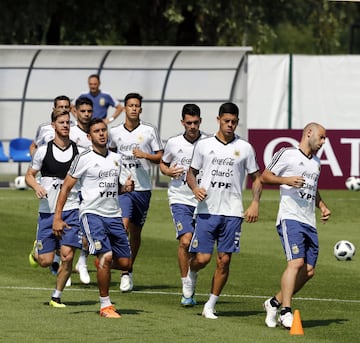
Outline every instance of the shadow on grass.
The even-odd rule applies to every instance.
[[[127,309],[119,308],[115,306],[116,308],[116,312],[121,315],[138,315],[145,312],[147,311],[132,309]],[[75,311],[71,313],[76,314],[85,314],[83,313],[96,314],[98,317],[99,315],[99,310],[94,311],[92,310],[86,310],[82,311]]]
[[[67,307],[85,306],[92,306],[98,304],[98,301],[92,300],[87,300],[85,301],[66,301],[64,302]],[[45,302],[44,301],[43,305],[50,307],[49,302],[49,301]]]
[[[260,314],[263,314],[263,311],[217,311],[216,315],[223,317],[241,317],[256,316]],[[199,313],[197,314],[200,316],[203,314]]]
[[[179,287],[177,286],[172,286],[164,284],[160,284],[162,285],[135,285],[133,290],[136,291],[142,292],[147,291],[164,290],[177,289],[178,291]]]
[[[350,320],[346,319],[324,319],[322,320],[302,320],[302,324],[304,328],[319,327],[324,326],[328,326],[332,324],[344,324]]]

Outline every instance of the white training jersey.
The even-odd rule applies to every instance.
[[[69,170],[68,174],[78,180],[80,187],[82,199],[79,210],[80,217],[86,213],[91,213],[106,217],[117,217],[121,216],[121,211],[118,200],[118,192],[119,178],[121,167],[121,159],[120,155],[110,151],[104,156],[97,153],[90,147],[82,153],[76,156]]]
[[[162,160],[171,166],[183,167],[185,172],[178,178],[171,178],[169,182],[168,193],[169,204],[183,204],[197,207],[197,201],[192,191],[186,182],[186,176],[189,168],[194,147],[197,142],[205,137],[202,132],[199,137],[195,142],[191,142],[186,139],[183,134],[182,134],[169,138],[165,146]]]
[[[39,181],[42,187],[46,189],[48,197],[40,199],[39,208],[39,213],[54,213],[59,192],[63,182],[64,178],[53,176],[41,176]],[[45,157],[47,153],[48,145],[46,144],[38,147],[34,154],[30,167],[35,170],[40,171],[42,169]],[[53,156],[55,160],[61,163],[66,163],[73,159],[74,151],[71,145],[65,150],[60,149],[53,143]],[[75,186],[70,193],[64,206],[64,211],[75,209],[79,208],[79,198],[78,193],[79,189]],[[63,170],[63,174],[66,175],[67,170]]]
[[[303,187],[297,188],[286,185],[280,185],[280,202],[277,220],[277,226],[282,219],[292,219],[316,227],[315,209],[316,203],[316,196],[319,176],[320,174],[320,160],[315,154],[310,158],[305,155],[301,150],[294,147],[287,147],[279,150],[273,157],[271,162],[266,168],[278,176],[284,177],[295,176],[302,176],[305,180]]]
[[[130,173],[134,182],[136,191],[152,190],[151,179],[151,168],[152,164],[149,160],[142,158],[139,159],[134,157],[133,152],[133,148],[138,148],[146,153],[151,154],[158,151],[163,150],[162,142],[159,136],[158,131],[155,127],[148,123],[141,121],[139,125],[134,130],[130,131],[122,124],[111,128],[109,134],[109,147],[117,150],[117,153],[121,155],[122,166],[120,180],[121,184],[124,184]]]
[[[235,135],[234,139],[226,145],[215,136],[202,139],[195,145],[191,164],[191,168],[203,171],[200,181],[199,187],[204,188],[207,193],[205,200],[198,202],[197,213],[240,217],[244,217],[242,199],[242,188],[246,175],[257,172],[259,168],[256,158],[255,152],[251,144]]]
[[[90,147],[92,144],[91,140],[88,137],[87,133],[77,125],[76,126],[72,126],[70,129],[70,133],[69,135],[71,140],[75,142],[79,147],[86,148]]]
[[[40,124],[38,128],[36,134],[34,141],[37,147],[47,144],[49,141],[54,139],[55,137],[55,131],[51,123],[52,122],[47,122]],[[76,141],[71,138],[71,131],[73,128],[75,124],[71,120],[70,125],[71,126],[70,133],[70,138],[74,141]]]
[[[44,145],[50,141],[50,140],[54,139],[55,135],[55,131],[51,124],[51,122],[48,122],[40,124],[37,130],[36,135],[34,141],[37,147]]]

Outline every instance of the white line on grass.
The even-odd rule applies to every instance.
[[[317,298],[300,297],[294,297],[293,300],[315,301],[324,302],[330,302],[353,303],[360,303],[360,300],[342,299]],[[19,290],[42,291],[52,291],[54,288],[29,287],[7,286],[0,286],[0,289]],[[175,292],[151,291],[132,291],[132,293],[138,294],[161,295],[172,295],[181,296],[181,293]],[[226,294],[221,294],[221,297],[238,298],[263,299],[269,298],[269,296],[253,295],[248,295]],[[84,292],[98,292],[98,290],[94,288],[95,289],[77,288],[65,288],[65,291]],[[198,296],[208,296],[208,294],[197,293]],[[119,291],[115,290],[110,290],[111,293],[119,293]]]

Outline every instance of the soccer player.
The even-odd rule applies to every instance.
[[[53,230],[56,237],[64,239],[71,224],[62,218],[63,207],[70,192],[79,180],[81,185],[82,200],[79,211],[82,230],[86,235],[88,241],[90,253],[97,256],[99,260],[97,271],[97,277],[100,299],[100,316],[108,318],[120,318],[121,316],[115,309],[110,300],[109,291],[111,276],[111,267],[126,270],[130,267],[131,255],[128,238],[121,217],[121,211],[118,200],[119,190],[131,192],[133,188],[133,182],[128,176],[122,187],[119,183],[119,179],[122,161],[121,156],[108,150],[107,146],[108,140],[107,126],[101,118],[93,118],[89,124],[89,134],[93,146],[76,157],[73,162],[64,182],[57,201],[53,224]]]
[[[76,100],[75,105],[77,113],[77,118],[76,125],[71,127],[70,132],[70,137],[78,146],[86,149],[91,146],[91,141],[88,136],[88,124],[92,118],[93,108],[93,104],[91,99],[85,97],[81,97]]]
[[[77,144],[77,147],[86,148],[92,145],[87,135],[87,125],[92,116],[92,101],[87,98],[83,97],[77,99],[75,106],[78,111],[77,125],[71,124],[70,131],[70,139]],[[47,142],[54,138],[55,132],[51,123],[45,123],[40,125],[37,131],[36,137],[29,149],[32,156],[37,147],[49,143]],[[79,273],[81,283],[90,284],[90,277],[87,269],[86,256],[87,258],[86,244],[86,240],[83,240],[85,247],[81,252],[79,259],[74,269]],[[70,100],[67,96],[61,95],[54,99],[54,109],[62,109],[68,111],[70,110]],[[50,267],[52,274],[56,275],[59,267],[60,260],[60,256],[56,253],[54,257],[54,260]],[[67,286],[71,286],[71,278],[69,278],[66,285]]]
[[[240,238],[241,226],[244,219],[250,223],[258,221],[259,205],[262,189],[259,169],[253,147],[234,133],[239,121],[239,108],[233,103],[225,103],[220,106],[217,120],[220,127],[214,136],[200,140],[195,146],[190,166],[186,180],[198,201],[195,230],[191,241],[189,250],[194,256],[191,260],[187,277],[183,285],[183,294],[186,299],[194,295],[198,271],[204,268],[211,260],[215,242],[217,247],[216,269],[213,276],[209,300],[205,303],[202,314],[205,318],[212,319],[218,318],[215,314],[215,305],[228,278],[232,253],[239,252],[240,248]],[[247,173],[252,180],[252,201],[245,212],[242,201],[242,189]],[[201,179],[197,181],[197,176],[201,170]]]
[[[91,146],[91,141],[88,136],[88,124],[92,117],[93,109],[93,103],[89,98],[81,97],[76,100],[75,105],[77,113],[77,125],[72,127],[71,126],[70,135],[71,140],[75,142],[77,146],[85,149]],[[90,284],[90,276],[88,272],[87,265],[87,260],[88,252],[87,241],[84,235],[82,239],[83,246],[79,257],[77,262],[75,266],[75,270],[79,273],[80,281],[84,284]]]
[[[278,310],[280,310],[278,321],[285,328],[290,329],[293,321],[291,306],[292,297],[313,277],[318,255],[318,239],[316,226],[315,207],[320,208],[322,221],[326,222],[332,214],[321,197],[317,189],[320,172],[320,159],[315,155],[325,142],[326,138],[326,129],[319,124],[312,122],[305,126],[299,146],[283,148],[277,152],[262,174],[263,183],[275,185],[280,185],[280,204],[276,224],[277,229],[287,260],[287,266],[281,277],[281,290],[273,297],[265,301],[263,305],[266,312],[265,324],[269,327],[276,327]]]
[[[47,122],[40,124],[37,130],[35,138],[29,149],[31,157],[37,148],[42,145],[46,144],[55,137],[54,129],[51,122]],[[64,95],[59,95],[54,100],[54,105],[53,110],[58,109],[63,109],[70,112],[70,99]]]
[[[52,233],[52,225],[57,197],[67,172],[73,160],[78,153],[78,149],[75,143],[71,141],[69,137],[70,125],[70,115],[67,110],[60,108],[53,111],[51,118],[52,123],[55,133],[55,137],[45,145],[40,146],[35,152],[25,178],[28,185],[35,190],[36,196],[40,199],[37,236],[32,253],[29,257],[33,264],[37,262],[42,267],[47,267],[52,265],[56,249],[60,249],[61,264],[58,270],[57,275],[56,287],[53,292],[49,305],[58,308],[66,307],[61,301],[61,295],[66,283],[70,276],[72,271],[72,265],[75,248],[81,248],[81,239],[78,207],[79,207],[78,191],[74,189],[67,199],[64,208],[63,217],[70,225],[72,229],[66,229],[66,233],[61,240]],[[41,174],[40,183],[37,182],[36,175],[40,172]]]
[[[206,136],[200,130],[201,119],[200,114],[200,108],[195,104],[185,104],[182,109],[182,117],[181,122],[184,127],[185,132],[173,137],[169,138],[164,149],[164,154],[160,163],[160,169],[163,174],[171,177],[168,190],[168,198],[172,216],[176,231],[176,237],[179,241],[178,248],[178,262],[182,284],[185,282],[189,267],[190,255],[188,251],[194,228],[194,212],[197,205],[197,201],[186,182],[186,175],[189,167],[194,146],[197,142]],[[182,295],[181,302],[182,306],[194,306],[196,302],[194,297],[186,298]]]
[[[49,141],[54,139],[55,135],[54,128],[51,121],[40,124],[37,130],[35,138],[31,144],[29,150],[31,156],[33,156],[37,148],[42,145],[46,145]],[[60,95],[55,98],[53,102],[54,105],[53,110],[59,110],[63,109],[65,111],[70,111],[70,98],[64,95]],[[56,275],[59,267],[60,259],[60,255],[58,250],[54,256],[53,263],[49,266],[50,272],[54,275]],[[29,256],[29,261],[32,266],[38,266],[38,264],[32,260],[31,256]],[[71,279],[69,278],[66,286],[71,286]],[[40,172],[37,176],[37,178],[40,178]]]
[[[96,74],[93,74],[88,77],[88,81],[89,91],[81,93],[78,98],[81,97],[86,97],[90,99],[93,103],[93,118],[103,118],[106,124],[110,123],[114,120],[120,115],[124,108],[110,93],[106,92],[100,90],[100,76]],[[110,106],[115,108],[115,111],[109,119],[107,118],[108,110]],[[72,111],[76,116],[76,108],[73,107]]]
[[[163,153],[162,143],[156,128],[150,124],[144,122],[140,120],[140,114],[142,111],[142,96],[137,93],[130,93],[126,95],[124,102],[125,108],[125,122],[122,124],[110,129],[110,140],[109,147],[120,155],[123,166],[121,171],[120,182],[124,183],[129,174],[135,182],[135,191],[130,193],[125,193],[119,196],[119,200],[122,211],[122,216],[125,228],[130,236],[130,242],[132,254],[132,264],[129,270],[122,273],[120,285],[120,289],[123,293],[133,290],[132,269],[141,244],[141,232],[146,219],[150,201],[152,185],[151,180],[151,164],[159,164]]]

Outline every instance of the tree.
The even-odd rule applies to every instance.
[[[172,0],[139,0],[135,1],[115,0],[106,0],[90,3],[84,0],[3,0],[3,14],[0,23],[0,44],[9,44],[120,45],[195,45],[234,46],[243,45],[252,46],[255,53],[347,53],[349,49],[349,26],[356,21],[359,11],[359,4],[324,0]]]

